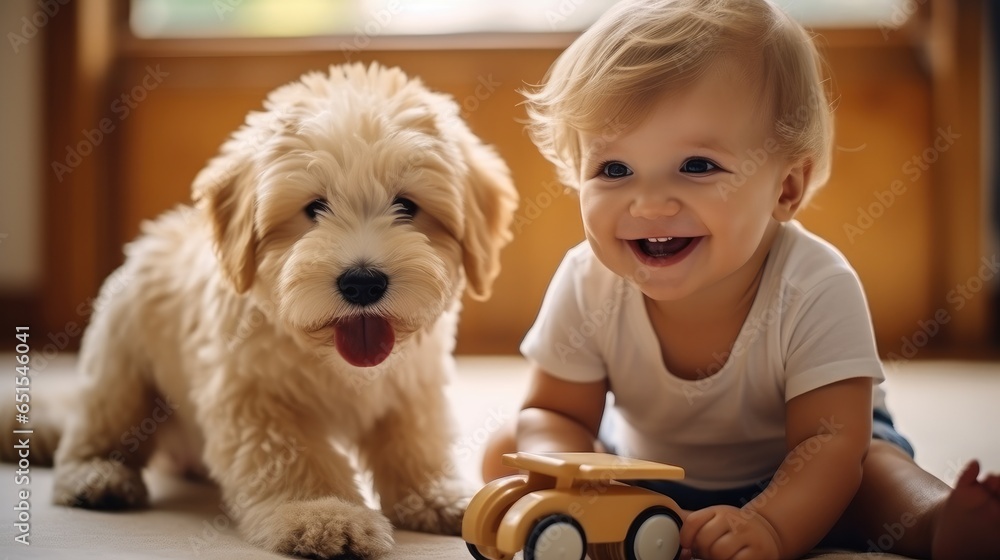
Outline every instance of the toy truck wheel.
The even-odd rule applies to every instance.
[[[545,517],[538,521],[530,532],[523,550],[523,560],[584,560],[587,547],[585,534],[579,523],[570,516],[562,514],[554,514]]]
[[[675,560],[679,558],[681,549],[679,536],[681,523],[680,517],[671,509],[661,506],[655,506],[645,510],[637,516],[631,525],[624,542],[625,553],[627,560]]]
[[[493,560],[481,553],[476,545],[472,543],[467,542],[467,546],[470,553],[472,557],[476,560]]]

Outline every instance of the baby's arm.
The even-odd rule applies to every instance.
[[[732,558],[742,549],[741,558],[797,558],[812,548],[835,524],[857,492],[862,477],[862,466],[871,438],[872,409],[871,398],[871,378],[855,378],[842,381],[814,390],[792,399],[786,406],[786,438],[790,451],[765,490],[741,509],[724,506],[716,506],[694,512],[686,519],[682,535],[682,545],[693,549],[698,557],[708,560]]]
[[[531,385],[517,420],[517,449],[522,451],[551,452],[594,451],[598,432],[606,401],[607,381],[580,383],[561,380],[536,365],[533,372]]]

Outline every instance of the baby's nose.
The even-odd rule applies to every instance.
[[[681,204],[679,200],[665,193],[644,193],[634,199],[630,207],[632,217],[651,219],[674,216],[680,212],[681,208]]]

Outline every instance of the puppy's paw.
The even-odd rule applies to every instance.
[[[127,466],[120,462],[104,459],[92,459],[87,461],[58,465],[55,472],[55,486],[53,496],[54,504],[103,510],[118,510],[145,507],[148,502],[147,490],[139,470]]]
[[[384,556],[393,547],[393,528],[384,515],[367,507],[348,503],[338,498],[331,497],[308,501],[289,502],[276,507],[272,514],[267,516],[260,527],[247,527],[248,540],[262,547],[279,553],[295,555],[307,558],[334,559],[344,558],[369,560]]]
[[[413,492],[394,505],[388,513],[394,525],[398,528],[422,532],[446,535],[461,535],[463,517],[470,500],[471,493],[460,484],[438,486],[426,496]]]

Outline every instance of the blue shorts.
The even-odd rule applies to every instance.
[[[764,490],[770,482],[769,477],[751,485],[731,489],[711,490],[698,489],[678,482],[663,480],[638,480],[631,483],[666,495],[676,501],[681,508],[688,510],[695,510],[715,505],[728,505],[739,508],[750,501]],[[915,456],[911,443],[895,429],[891,416],[884,410],[876,408],[873,412],[873,439],[885,440],[898,446],[911,457]],[[607,442],[602,436],[601,441],[610,453],[614,453],[614,445]]]

